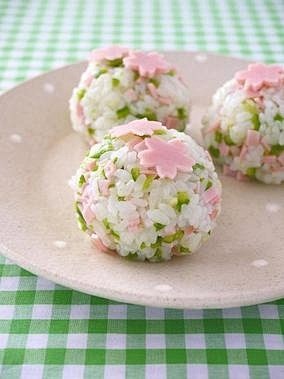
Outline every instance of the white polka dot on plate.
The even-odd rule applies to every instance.
[[[201,63],[206,61],[208,58],[206,54],[196,54],[198,55],[194,55],[196,56],[194,57],[196,61]]]
[[[251,264],[256,267],[262,267],[268,265],[268,262],[267,261],[263,259],[258,259],[260,260],[254,260]]]
[[[274,213],[278,212],[281,208],[281,206],[279,204],[271,202],[270,202],[266,204],[265,208],[267,212]]]
[[[163,292],[171,291],[173,289],[170,285],[164,284],[159,284],[161,285],[157,285],[153,288],[158,291]]]
[[[18,134],[14,134],[10,135],[10,140],[14,143],[21,143],[22,141],[22,137]]]
[[[62,249],[66,247],[67,243],[65,241],[59,240],[57,240],[53,242],[54,246],[60,249]]]
[[[45,83],[43,87],[45,92],[50,93],[50,94],[54,92],[55,90],[54,84],[53,86],[51,83]]]

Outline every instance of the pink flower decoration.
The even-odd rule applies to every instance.
[[[257,92],[259,90],[264,86],[269,86],[274,87],[279,85],[281,81],[282,76],[284,72],[282,66],[271,65],[267,65],[259,63],[249,65],[247,70],[237,72],[235,75],[235,78],[239,84],[243,85],[245,90]]]
[[[124,125],[120,125],[112,128],[110,132],[111,136],[116,137],[120,137],[129,134],[133,134],[138,136],[153,135],[154,131],[157,130],[166,130],[166,129],[162,124],[162,123],[155,121],[149,121],[145,118],[139,120],[135,120],[129,123]]]
[[[155,52],[151,52],[149,53],[137,51],[138,52],[132,52],[126,57],[123,60],[125,67],[138,72],[143,77],[148,77],[150,78],[157,74],[168,73],[172,67],[165,59],[163,56]]]
[[[185,144],[180,141],[175,139],[170,141],[165,141],[159,138],[155,137],[151,137],[144,140],[147,149],[144,150],[138,153],[138,158],[139,156],[141,166],[148,168],[155,167],[158,174],[161,178],[166,178],[175,179],[178,170],[185,172],[191,171],[192,167],[195,162],[189,155]]]
[[[124,47],[118,46],[110,46],[98,49],[97,49],[91,52],[90,58],[91,62],[93,60],[99,62],[103,61],[104,60],[112,60],[119,59],[124,57],[129,54],[129,49]]]

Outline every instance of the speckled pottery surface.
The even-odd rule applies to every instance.
[[[77,227],[73,210],[73,195],[67,183],[85,154],[87,147],[82,139],[72,131],[69,120],[68,99],[86,63],[79,63],[48,73],[21,85],[1,96],[0,103],[0,252],[21,266],[32,272],[74,289],[96,295],[126,302],[156,306],[179,308],[218,308],[260,303],[284,296],[284,206],[283,185],[266,185],[254,182],[238,182],[232,178],[220,176],[223,186],[223,209],[218,221],[218,225],[209,241],[193,256],[176,258],[169,262],[156,264],[131,262],[118,257],[107,255],[95,250],[88,239]],[[180,70],[190,86],[193,104],[191,134],[200,141],[200,120],[215,90],[237,70],[246,67],[247,62],[239,59],[203,54],[175,52],[165,54]]]

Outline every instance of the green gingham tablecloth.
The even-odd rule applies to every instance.
[[[0,379],[25,378],[112,378],[150,378],[245,379],[284,378],[284,300],[256,306],[219,310],[171,310],[122,304],[70,290],[27,272],[0,256]],[[284,62],[284,0],[213,1],[191,0],[184,1],[156,0],[117,1],[103,0],[90,1],[68,0],[53,1],[49,0],[0,0],[0,90],[6,90],[22,80],[49,69],[85,58],[89,50],[97,46],[113,43],[119,43],[139,48],[167,50],[178,49],[211,51],[270,62]]]

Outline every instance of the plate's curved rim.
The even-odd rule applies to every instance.
[[[279,292],[274,289],[272,295],[268,287],[260,294],[254,291],[245,291],[245,297],[238,295],[231,296],[229,293],[226,297],[222,296],[222,305],[220,308],[220,303],[210,297],[202,297],[201,302],[198,297],[179,298],[177,297],[175,302],[172,298],[168,299],[167,297],[149,297],[143,298],[126,291],[118,291],[112,288],[108,289],[100,287],[93,288],[91,289],[83,283],[77,280],[69,279],[65,277],[59,276],[50,271],[32,264],[31,262],[25,260],[23,255],[15,253],[6,247],[0,241],[0,251],[5,253],[4,256],[28,271],[36,275],[41,276],[56,283],[74,290],[91,295],[109,299],[115,301],[140,305],[145,306],[181,309],[215,309],[236,307],[254,305],[272,301],[283,297],[284,290],[284,286],[279,288]],[[255,301],[250,301],[252,297]]]
[[[196,309],[223,308],[253,305],[265,302],[269,302],[283,297],[284,293],[284,283],[277,288],[266,288],[260,293],[253,291],[249,291],[239,294],[222,296],[222,302],[218,301],[218,299],[209,297],[195,298],[191,296],[187,298],[186,297],[180,298],[168,298],[165,296],[157,297],[155,296],[139,297],[127,291],[118,291],[114,289],[108,289],[101,287],[95,287],[89,288],[86,284],[74,279],[68,279],[67,277],[59,276],[55,273],[35,265],[25,259],[24,255],[13,251],[6,247],[4,242],[0,240],[0,252],[7,258],[16,264],[36,275],[42,276],[54,282],[69,288],[92,295],[101,297],[116,301],[146,306],[186,309]],[[52,73],[62,71],[77,65],[85,63],[87,61],[81,61],[65,65],[35,76],[5,91],[0,94],[0,99],[15,91],[20,87],[24,86],[30,82],[46,77]],[[205,51],[190,51],[182,50],[178,51],[171,50],[162,52],[172,54],[176,53],[203,54],[223,59],[233,59],[249,63],[248,59],[240,57],[228,56]]]

